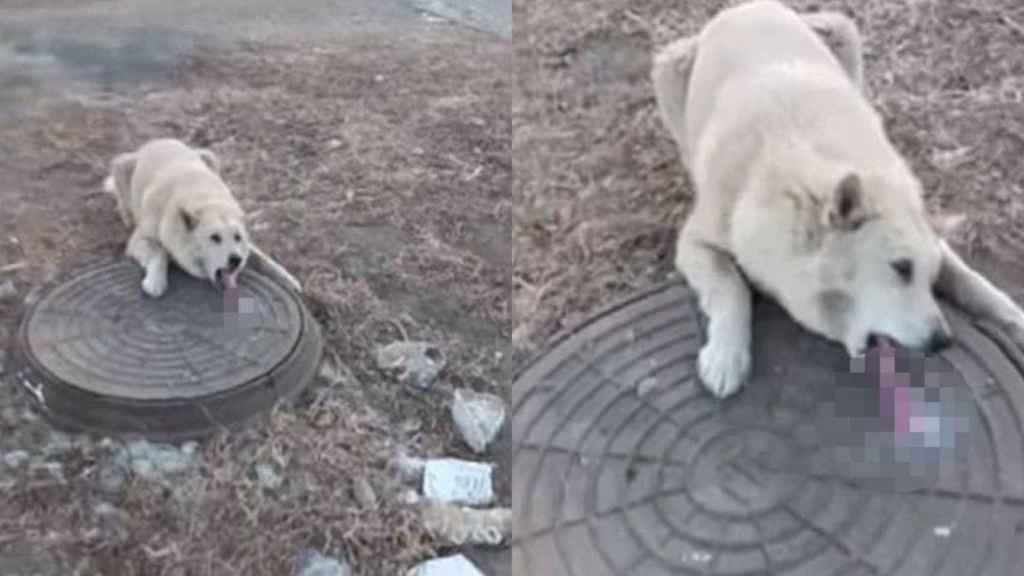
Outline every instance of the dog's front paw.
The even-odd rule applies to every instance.
[[[162,296],[166,290],[167,286],[167,276],[153,273],[147,273],[143,280],[141,285],[144,292],[148,295],[155,298]]]
[[[749,375],[751,364],[751,355],[748,347],[740,345],[724,344],[719,341],[709,341],[700,351],[698,359],[699,376],[702,383],[712,394],[719,398],[725,398],[737,392],[741,387]]]

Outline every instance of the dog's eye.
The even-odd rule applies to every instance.
[[[890,263],[892,268],[904,283],[909,284],[913,282],[913,262],[908,259],[901,259]]]
[[[216,233],[215,233],[210,236],[210,240],[214,243],[217,244],[221,243],[222,238],[221,238],[220,234]]]
[[[234,238],[235,242],[241,242],[241,236],[239,233],[235,233]]]

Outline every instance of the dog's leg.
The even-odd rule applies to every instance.
[[[698,359],[699,376],[703,385],[717,397],[724,398],[738,391],[748,376],[751,364],[751,333],[752,311],[751,292],[734,261],[725,253],[714,248],[684,227],[678,240],[675,264],[699,298],[700,307],[708,319],[707,341],[700,351]]]
[[[992,321],[1008,331],[1015,341],[1024,346],[1024,312],[1009,296],[964,262],[946,242],[942,240],[942,263],[935,287],[937,291],[975,317]]]
[[[281,265],[254,244],[250,243],[250,250],[253,256],[255,256],[261,265],[265,266],[267,269],[276,274],[290,284],[297,292],[302,293],[302,287],[299,281]]]
[[[863,89],[862,39],[856,24],[848,17],[838,12],[830,11],[801,14],[802,19],[819,35],[837,58],[848,75],[857,87]]]
[[[684,127],[685,110],[690,74],[697,53],[698,37],[694,36],[674,41],[655,53],[652,70],[652,81],[657,103],[663,122],[670,132],[678,147],[686,165],[690,155],[685,143]]]
[[[166,290],[168,282],[168,256],[165,250],[156,242],[146,237],[137,229],[132,235],[128,242],[126,253],[140,264],[145,270],[145,275],[141,285],[144,292],[154,298],[162,296]]]

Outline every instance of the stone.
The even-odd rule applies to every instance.
[[[264,488],[271,490],[275,490],[281,487],[284,481],[273,465],[266,463],[259,463],[255,465],[254,469],[258,483]]]
[[[328,556],[326,556],[316,551],[307,551],[300,556],[298,576],[352,576],[352,570],[350,566],[347,562]]]
[[[453,504],[472,506],[479,506],[491,504],[494,499],[492,479],[493,465],[448,458],[427,460],[424,468],[422,492],[427,499]]]
[[[360,476],[354,480],[353,487],[353,492],[356,500],[364,510],[374,511],[379,508],[379,504],[377,494],[368,480],[364,477]]]
[[[512,511],[508,508],[476,509],[433,502],[426,505],[422,510],[424,525],[430,531],[453,545],[460,546],[464,544],[498,546],[510,538],[512,526]]]
[[[422,563],[415,567],[407,573],[407,576],[484,576],[477,567],[464,556],[460,554],[457,555],[434,559]]]
[[[4,464],[8,467],[13,468],[17,468],[29,461],[30,455],[26,450],[13,450],[4,454],[3,457]]]
[[[466,389],[460,389],[455,391],[451,409],[452,417],[457,429],[466,443],[476,453],[483,453],[498,434],[506,419],[506,410],[504,401],[495,394],[481,393]]]
[[[197,443],[188,441],[179,448],[173,445],[153,443],[146,440],[138,440],[127,443],[114,453],[114,465],[124,468],[145,479],[156,480],[184,473],[191,470],[196,464],[196,453]]]
[[[13,281],[7,280],[0,284],[0,301],[15,297],[18,293]]]
[[[410,384],[422,389],[427,389],[432,385],[446,365],[446,359],[444,355],[438,348],[423,342],[411,342],[401,341],[378,347],[375,354],[377,366],[381,369],[387,371],[398,371],[398,380],[404,384]]]

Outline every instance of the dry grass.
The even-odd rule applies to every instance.
[[[132,95],[41,101],[28,116],[0,127],[0,172],[6,177],[0,196],[0,262],[25,264],[0,278],[13,278],[20,293],[85,256],[120,253],[127,236],[108,197],[98,191],[111,157],[152,137],[171,135],[214,150],[223,158],[226,179],[252,214],[253,236],[304,282],[310,307],[322,325],[330,369],[299,402],[299,410],[279,410],[268,425],[254,432],[204,443],[202,473],[171,489],[139,478],[112,501],[97,488],[96,469],[107,456],[97,447],[76,449],[61,458],[67,482],[42,481],[37,472],[20,478],[0,498],[0,547],[29,542],[58,558],[66,573],[201,575],[288,575],[295,555],[307,547],[349,557],[359,575],[395,574],[443,548],[420,528],[413,511],[388,498],[396,488],[385,462],[399,447],[422,455],[468,455],[454,437],[443,389],[414,394],[375,369],[374,347],[400,338],[430,341],[444,350],[450,363],[443,377],[445,386],[495,391],[502,381],[510,324],[508,305],[510,148],[508,49],[492,39],[468,33],[439,39],[411,37],[399,44],[369,39],[332,50],[255,46],[228,54],[202,54],[183,65],[173,82],[149,86]],[[6,432],[0,448],[37,448],[46,434],[7,415],[0,422]],[[262,491],[251,478],[253,462],[278,462],[288,482],[279,494]],[[381,509],[367,511],[352,494],[353,482],[366,480],[379,492]],[[125,512],[117,527],[109,527],[90,510],[102,498]],[[0,302],[0,338],[11,331],[17,310],[13,301]],[[6,388],[2,405],[23,406]]]
[[[648,79],[651,51],[675,38],[696,32],[711,15],[735,1],[608,0],[555,2],[540,0],[516,4],[516,44],[520,91],[515,101],[513,150],[516,194],[514,225],[517,242],[514,343],[534,348],[552,333],[624,292],[656,282],[671,273],[674,234],[682,220],[692,193],[668,134],[657,115]],[[923,181],[930,206],[967,213],[971,220],[957,244],[973,253],[997,252],[1003,258],[1021,254],[1024,238],[1019,225],[1024,217],[1024,69],[1024,6],[1012,0],[955,1],[891,0],[799,2],[790,3],[799,9],[838,9],[854,17],[866,37],[865,69],[871,96],[885,118],[891,137]]]

